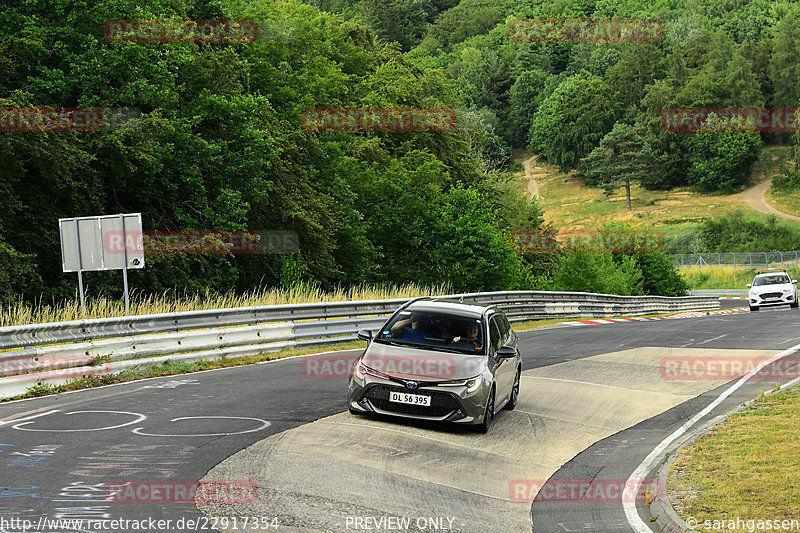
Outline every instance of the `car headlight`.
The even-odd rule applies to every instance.
[[[475,392],[481,386],[482,382],[482,377],[478,375],[478,377],[471,379],[466,382],[466,392],[469,393]]]
[[[364,365],[359,361],[356,365],[355,371],[355,375],[359,380],[364,381],[365,379],[365,372]]]
[[[359,380],[364,381],[366,376],[372,376],[384,379],[388,379],[388,376],[380,372],[370,368],[359,361],[356,365],[355,371],[355,375]]]
[[[785,288],[787,289],[783,289],[783,292],[787,294],[789,294],[793,292],[793,289],[789,288]]]

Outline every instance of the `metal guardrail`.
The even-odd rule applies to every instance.
[[[0,354],[0,398],[24,394],[26,389],[39,383],[60,384],[79,378],[114,373],[137,366],[172,361],[195,361],[252,355],[292,348],[327,345],[354,340],[359,329],[378,329],[388,316],[409,299],[314,303],[206,310],[175,313],[0,327]],[[463,294],[464,300],[497,305],[506,312],[512,322],[550,318],[592,318],[719,309],[719,299],[713,296],[667,297],[652,296],[641,297],[561,292],[513,291]]]
[[[689,291],[691,295],[696,296],[748,296],[750,290],[746,289],[701,289],[697,290],[693,290]]]

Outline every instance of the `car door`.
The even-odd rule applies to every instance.
[[[510,396],[515,372],[514,359],[501,359],[497,357],[497,351],[509,341],[509,329],[505,328],[500,316],[495,315],[490,318],[490,355],[496,361],[495,380],[497,386],[496,393],[496,401],[495,405],[498,407],[506,402]]]

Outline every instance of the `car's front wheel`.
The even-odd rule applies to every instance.
[[[800,305],[796,299],[795,300],[794,302],[790,304],[790,307],[793,308],[797,309],[799,305]]]
[[[760,310],[758,306],[752,306],[751,304],[750,309],[750,311],[753,312]]]
[[[494,386],[490,392],[485,411],[482,423],[477,427],[478,432],[484,434],[488,433],[490,427],[494,416],[495,395],[495,391]]]
[[[512,410],[516,407],[518,399],[520,384],[521,373],[521,369],[519,367],[516,373],[514,382],[511,393],[511,396],[505,407],[508,410]]]

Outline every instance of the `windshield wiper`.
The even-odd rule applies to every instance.
[[[471,355],[471,353],[465,352],[459,350],[455,350],[451,348],[442,347],[429,345],[420,345],[421,348],[436,351],[451,353],[459,353],[464,354]]]

